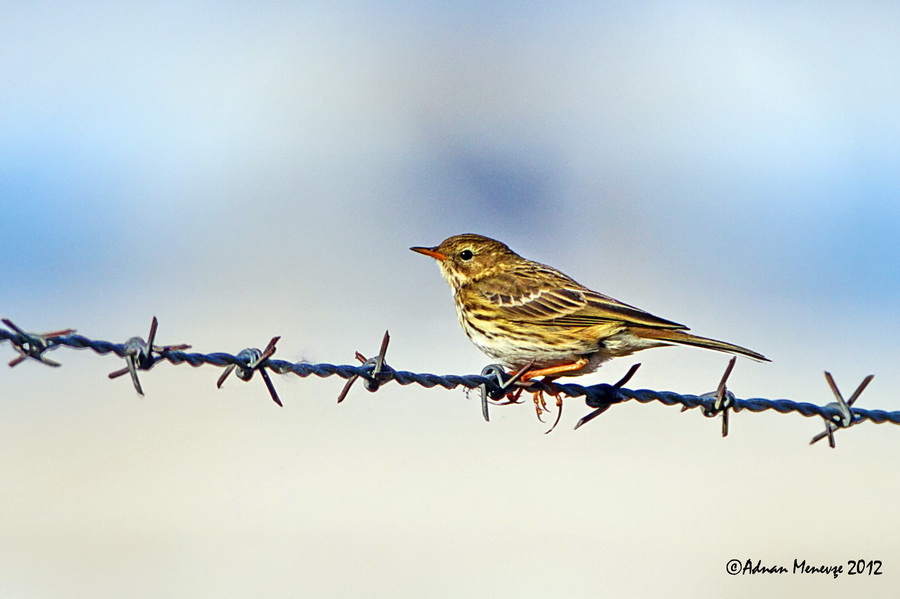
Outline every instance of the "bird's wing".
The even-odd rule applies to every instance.
[[[535,325],[552,326],[586,327],[613,322],[634,326],[671,329],[687,329],[684,325],[660,318],[642,310],[586,288],[553,268],[542,267],[497,275],[487,284],[479,286],[479,292],[508,320]]]

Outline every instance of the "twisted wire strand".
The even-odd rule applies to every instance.
[[[504,388],[495,377],[479,375],[441,375],[395,370],[385,365],[381,371],[376,373],[374,364],[350,365],[338,365],[323,363],[291,362],[269,358],[259,365],[277,374],[291,373],[301,377],[317,376],[322,378],[336,376],[345,379],[359,377],[379,385],[392,380],[401,385],[415,384],[427,388],[439,386],[449,390],[461,387],[468,389],[482,388],[490,395],[504,392]],[[555,383],[552,390],[568,397],[584,397],[588,406],[595,407],[632,400],[645,404],[656,401],[668,406],[681,405],[687,408],[702,408],[707,415],[714,415],[720,411],[716,406],[717,398],[710,394],[702,396],[644,389],[634,390],[603,383],[589,386]],[[839,406],[833,403],[823,406],[786,399],[734,398],[731,404],[732,409],[759,412],[773,410],[781,414],[795,412],[807,417],[821,417],[831,422],[839,421],[842,414]],[[248,367],[247,359],[224,352],[199,353],[163,348],[151,353],[150,367],[164,360],[176,365],[187,363],[195,368],[203,365]],[[125,344],[93,339],[77,334],[49,337],[39,355],[63,347],[78,349],[89,349],[101,355],[112,353],[125,358],[131,350]],[[900,424],[900,412],[851,407],[852,425],[865,420],[877,423]],[[14,331],[0,328],[0,340],[12,343],[20,352],[40,336],[24,335]],[[532,389],[549,389],[542,383],[534,381]]]

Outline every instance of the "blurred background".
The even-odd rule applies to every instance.
[[[407,251],[467,231],[498,237],[524,256],[554,265],[590,287],[717,338],[760,350],[772,364],[739,360],[729,386],[739,396],[827,403],[833,399],[821,372],[830,369],[846,397],[869,372],[877,375],[857,406],[900,411],[900,242],[900,7],[895,3],[714,2],[362,3],[3,3],[0,13],[0,315],[36,332],[72,327],[90,337],[119,342],[147,332],[152,315],[160,317],[158,344],[191,343],[196,352],[236,351],[282,336],[276,358],[352,364],[354,351],[374,355],[385,328],[393,335],[388,360],[397,369],[444,374],[476,374],[488,362],[458,328],[449,290],[431,260]],[[736,413],[726,440],[718,421],[657,404],[617,406],[575,433],[571,427],[589,408],[571,399],[552,436],[527,404],[494,409],[486,424],[475,394],[389,385],[373,396],[358,385],[340,407],[334,402],[343,380],[275,377],[285,408],[272,404],[260,379],[215,386],[220,370],[163,364],[141,376],[146,397],[137,397],[128,378],[106,379],[122,359],[61,348],[57,370],[32,362],[0,370],[0,591],[3,597],[238,596],[501,597],[895,595],[900,567],[896,426],[865,424],[837,434],[837,449],[807,443],[824,425],[797,415]],[[578,383],[615,382],[636,360],[644,364],[629,386],[696,394],[715,389],[728,356],[674,347],[614,361]],[[727,575],[730,558],[775,565],[844,565],[845,575]],[[846,576],[848,560],[883,560],[882,576]],[[2,343],[3,362],[16,355]]]

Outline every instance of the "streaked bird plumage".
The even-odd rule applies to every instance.
[[[659,317],[583,286],[555,268],[523,258],[499,241],[475,234],[464,234],[451,237],[434,247],[414,247],[409,249],[436,258],[442,274],[452,288],[459,321],[470,340],[493,360],[510,369],[519,369],[534,360],[530,376],[569,376],[590,373],[611,358],[626,356],[640,350],[674,344],[693,346],[746,356],[758,360],[769,361],[762,354],[733,344],[690,334],[686,326]]]

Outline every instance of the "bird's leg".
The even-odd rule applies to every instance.
[[[572,363],[560,365],[529,371],[522,375],[520,379],[523,382],[539,376],[543,376],[558,375],[564,373],[579,370],[589,363],[587,358],[582,357]]]
[[[545,376],[542,382],[546,383],[551,390],[551,394],[556,398],[556,403],[558,410],[557,418],[550,430],[546,432],[552,431],[561,418],[562,402],[562,397],[558,391],[552,391],[553,388],[552,381],[563,373],[580,370],[588,363],[588,358],[580,358],[574,362],[536,370],[528,371],[520,377],[520,381],[524,382],[538,376]],[[541,414],[547,410],[542,390],[533,392],[536,411],[538,419],[542,422]]]

